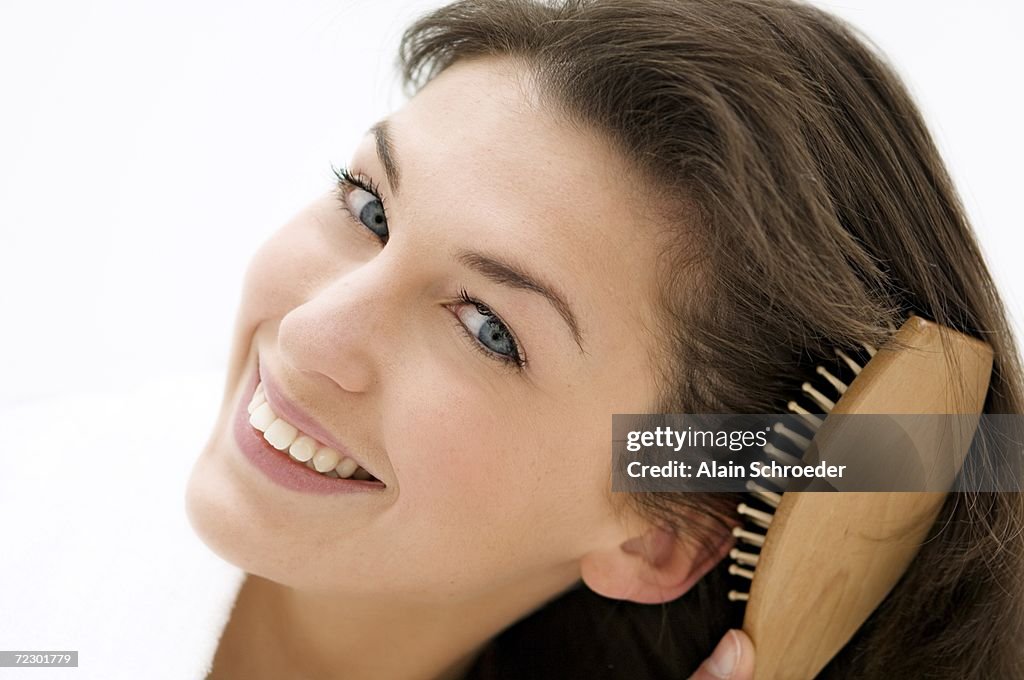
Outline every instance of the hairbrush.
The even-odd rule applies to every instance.
[[[901,492],[897,491],[846,491],[839,493],[792,491],[780,493],[750,481],[747,485],[749,500],[738,507],[744,523],[732,531],[739,541],[731,553],[730,573],[749,583],[749,592],[730,591],[729,600],[745,602],[743,627],[757,648],[756,680],[806,680],[814,677],[854,635],[904,574],[930,530],[972,442],[984,403],[992,368],[992,350],[988,344],[912,314],[881,349],[863,345],[863,352],[836,350],[836,370],[818,366],[815,382],[804,382],[799,400],[790,401],[788,407],[812,433],[810,437],[776,426],[778,435],[797,451],[828,450],[829,442],[851,433],[832,427],[836,414],[961,414],[968,422],[953,435],[937,437],[926,431],[908,432],[918,455],[931,456],[938,466],[952,460],[940,491]],[[783,447],[769,442],[763,449],[771,457],[793,460]]]

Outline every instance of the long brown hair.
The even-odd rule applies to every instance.
[[[1024,398],[1020,361],[1006,315],[955,190],[916,107],[893,71],[843,22],[811,6],[778,0],[567,0],[548,4],[523,0],[464,0],[434,11],[406,30],[401,47],[401,70],[412,92],[457,60],[495,54],[520,60],[533,75],[551,112],[600,131],[655,186],[679,219],[678,248],[659,264],[664,286],[663,413],[780,413],[802,379],[804,368],[839,348],[880,342],[912,312],[987,341],[995,351],[994,368],[985,413],[1022,413]],[[1019,635],[1024,607],[1024,506],[1020,494],[951,494],[925,545],[901,582],[821,676],[827,678],[1022,678]],[[478,661],[473,677],[685,677],[740,615],[724,599],[724,575],[716,569],[691,592],[662,608],[607,601],[579,587],[503,632]],[[733,495],[637,494],[628,497],[637,509],[690,535],[702,531],[692,515],[723,522],[736,503]]]

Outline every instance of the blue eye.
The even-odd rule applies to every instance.
[[[351,213],[364,225],[380,238],[383,242],[387,242],[389,234],[382,201],[374,195],[362,189],[355,189],[348,195],[352,205]]]
[[[461,293],[462,303],[457,312],[460,324],[466,332],[474,341],[479,349],[488,356],[501,362],[522,369],[525,365],[525,361],[522,357],[517,342],[508,327],[485,305],[471,298],[464,289]]]
[[[338,180],[338,197],[342,206],[352,217],[363,225],[386,244],[389,238],[389,233],[383,201],[376,186],[370,181],[358,176],[354,176],[346,169],[334,170]]]

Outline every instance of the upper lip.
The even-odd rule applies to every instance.
[[[274,381],[263,368],[262,362],[259,362],[258,369],[260,380],[264,387],[267,401],[270,405],[272,411],[280,417],[317,441],[322,445],[334,449],[342,458],[349,457],[370,474],[382,481],[381,477],[377,474],[322,426],[301,410],[279,389]]]

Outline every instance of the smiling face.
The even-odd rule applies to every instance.
[[[190,478],[187,502],[193,527],[215,551],[244,570],[293,587],[432,603],[518,592],[539,600],[573,584],[586,551],[622,539],[622,514],[615,511],[609,490],[611,414],[647,412],[655,402],[654,334],[658,222],[632,172],[598,135],[570,127],[546,113],[520,70],[507,60],[484,59],[456,63],[364,139],[348,166],[349,176],[365,188],[348,183],[304,209],[260,248],[247,273],[220,418]],[[273,479],[242,450],[234,420],[245,438],[260,435],[244,420],[258,371],[270,389],[270,407],[322,443],[343,447],[382,484],[339,482],[291,463],[288,480]],[[359,488],[332,495],[287,480]]]

